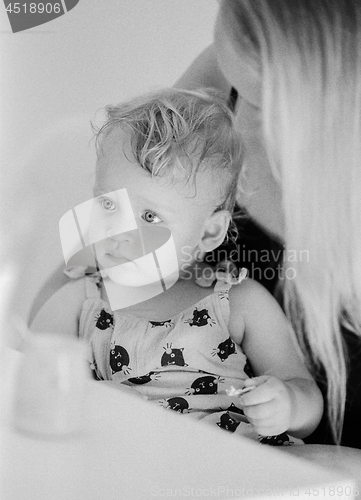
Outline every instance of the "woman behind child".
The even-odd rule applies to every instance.
[[[319,378],[327,398],[327,409],[323,423],[311,440],[321,443],[334,443],[361,448],[361,309],[361,234],[361,170],[360,166],[361,150],[361,1],[354,0],[222,0],[215,30],[215,43],[199,56],[177,84],[183,88],[196,88],[203,85],[221,88],[228,96],[232,85],[237,91],[236,118],[237,128],[246,146],[246,166],[240,202],[259,225],[285,243],[286,253],[308,251],[309,259],[298,258],[288,264],[294,269],[295,279],[283,280],[285,303],[305,353]]]
[[[238,278],[226,270],[215,273],[200,262],[203,256],[221,245],[229,229],[242,157],[242,150],[228,106],[213,92],[194,92],[171,89],[151,94],[117,106],[108,107],[108,119],[97,135],[98,155],[89,231],[100,271],[94,275],[78,277],[60,289],[41,309],[32,325],[33,331],[57,331],[87,339],[92,349],[91,363],[97,378],[129,386],[160,405],[253,438],[284,435],[274,440],[288,443],[311,434],[321,418],[323,405],[320,392],[301,360],[291,328],[277,303],[265,289],[242,273]],[[232,386],[239,391],[246,389],[241,396],[226,394]],[[171,244],[165,255],[161,247]]]

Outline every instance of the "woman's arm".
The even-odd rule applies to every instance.
[[[231,86],[224,76],[218,65],[213,45],[210,45],[197,57],[186,71],[174,85],[176,87],[190,90],[202,87],[213,87],[224,93],[225,98],[228,99],[231,90]]]
[[[274,435],[287,431],[296,437],[306,437],[316,428],[322,416],[323,402],[321,393],[304,363],[295,339],[294,333],[287,319],[275,299],[260,285],[252,280],[248,279],[230,290],[230,334],[234,341],[241,344],[256,377],[246,381],[246,386],[256,386],[253,390],[241,396],[240,401],[246,415],[259,433],[263,435]],[[244,324],[244,331],[238,326]]]

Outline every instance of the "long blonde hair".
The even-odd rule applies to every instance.
[[[313,368],[322,368],[327,381],[328,414],[335,441],[340,442],[345,408],[348,359],[341,330],[344,326],[361,336],[361,2],[357,0],[224,0],[221,6],[228,32],[237,49],[252,55],[261,72],[263,130],[270,162],[282,187],[285,224],[286,253],[307,251],[308,258],[288,262],[296,279],[285,281],[285,303],[287,312],[294,324],[300,344]]]

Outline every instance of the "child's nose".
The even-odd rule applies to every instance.
[[[109,229],[107,232],[107,236],[112,239],[118,242],[132,242],[135,240],[135,236],[134,231],[117,232],[113,229]]]
[[[107,237],[108,237],[117,241],[123,240],[126,237],[127,233],[128,232],[123,232],[119,233],[117,232],[112,228],[107,230]]]
[[[138,258],[144,255],[144,251],[139,232],[140,231],[136,230],[128,231],[120,233],[115,233],[110,229],[107,234],[109,238],[119,244],[126,244],[127,248],[131,249],[133,258]]]

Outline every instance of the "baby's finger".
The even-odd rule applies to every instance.
[[[263,384],[256,387],[252,390],[247,393],[240,395],[240,401],[243,406],[250,406],[262,404],[266,403],[274,399],[274,395],[273,391],[270,391],[267,384]]]
[[[272,425],[261,425],[256,428],[255,426],[255,429],[259,435],[264,436],[262,437],[272,436],[276,436],[281,434],[287,431],[287,429],[280,425],[276,423]]]
[[[244,407],[244,412],[247,417],[253,421],[259,421],[268,419],[273,418],[276,414],[276,405],[274,401],[270,401],[269,403],[249,406]]]
[[[244,381],[244,386],[247,387],[254,386],[258,386],[266,382],[270,377],[268,376],[258,376],[260,377],[255,377],[249,378]]]
[[[279,434],[285,431],[288,427],[288,422],[278,417],[280,416],[276,414],[265,416],[260,418],[252,417],[248,415],[249,411],[245,411],[245,414],[248,420],[256,431],[260,434],[265,436]],[[250,408],[256,408],[255,406]]]

